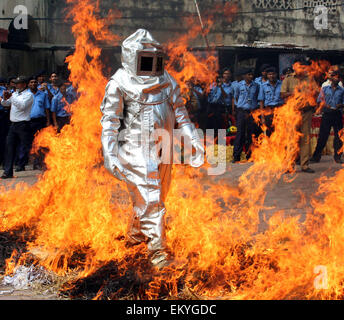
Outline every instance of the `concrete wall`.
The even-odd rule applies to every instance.
[[[249,14],[238,14],[234,22],[228,25],[222,25],[223,29],[223,45],[234,44],[251,44],[255,41],[262,41],[274,43],[287,43],[292,44],[325,50],[340,50],[344,48],[344,14],[343,7],[329,7],[328,25],[328,29],[324,30],[317,30],[314,26],[314,20],[316,16],[313,9],[303,10],[297,10],[297,8],[301,8],[305,5],[324,4],[335,4],[339,1],[304,1],[294,0],[292,2],[295,10],[291,11],[284,11]],[[239,12],[251,12],[259,9],[264,10],[264,8],[258,8],[253,4],[260,1],[251,1],[241,0]],[[278,7],[273,9],[279,9]]]
[[[257,41],[276,43],[287,43],[321,49],[342,49],[344,45],[344,7],[334,7],[330,9],[328,29],[319,31],[314,28],[314,16],[313,9],[303,10],[297,9],[316,4],[339,4],[337,0],[325,0],[313,1],[291,0],[293,11],[283,11],[284,5],[269,8],[269,0],[239,0],[238,5],[238,13],[232,23],[228,23],[224,17],[222,12],[218,12],[215,16],[215,24],[208,38],[214,44],[227,46],[239,44],[251,44]],[[113,31],[124,37],[142,26],[152,31],[158,40],[164,43],[179,34],[188,32],[181,16],[196,13],[194,0],[157,0],[153,1],[145,0],[134,1],[120,0],[115,3],[122,13],[123,19],[115,23]],[[205,20],[208,13],[213,9],[215,4],[227,2],[219,0],[198,0],[201,13]],[[116,2],[112,0],[104,0],[100,2],[105,12]],[[201,36],[193,41],[193,45],[205,45]],[[258,10],[280,10],[275,12],[258,13]],[[260,3],[268,4],[267,8],[261,7]],[[278,2],[270,0],[270,6]],[[194,23],[199,23],[197,17]],[[136,17],[133,19],[126,19],[129,17]]]
[[[314,4],[336,4],[340,0],[319,0],[315,1],[301,0],[283,0],[278,1],[260,0],[238,0],[238,12],[233,21],[228,23],[221,10],[214,15],[215,23],[208,37],[211,44],[219,46],[246,45],[251,45],[258,41],[289,44],[325,50],[341,50],[344,46],[344,14],[343,7],[333,7],[330,11],[328,29],[319,31],[314,28],[314,21],[315,15],[312,10],[297,10],[287,11],[282,8],[286,6],[295,9]],[[100,4],[103,16],[116,6],[122,14],[122,18],[114,21],[112,27],[113,32],[120,35],[123,39],[139,28],[147,28],[163,44],[188,32],[188,28],[184,22],[183,17],[196,14],[196,10],[194,0],[101,0]],[[66,5],[64,0],[0,0],[0,17],[13,17],[13,8],[20,3],[26,5],[30,15],[34,17],[43,17],[52,19],[44,21],[35,21],[30,34],[33,42],[39,42],[57,44],[68,44],[73,45],[74,41],[71,31],[71,24],[62,20],[66,15]],[[16,50],[8,50],[0,49],[0,68],[1,74],[6,76],[15,71],[23,73],[29,73],[35,71],[38,67],[47,68],[52,71],[57,65],[61,66],[68,51],[62,51],[52,52],[40,50],[33,52],[20,52]],[[227,2],[219,0],[198,0],[204,21],[216,4]],[[193,46],[205,46],[204,40],[200,34],[189,44]],[[10,21],[0,21],[0,28],[8,28]],[[194,24],[200,23],[196,15]],[[265,12],[270,9],[279,10],[274,12]],[[258,10],[266,10],[259,13]],[[108,52],[108,57],[112,54]]]

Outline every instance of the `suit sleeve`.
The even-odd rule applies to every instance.
[[[191,142],[193,147],[197,150],[195,158],[191,162],[191,166],[195,167],[199,167],[204,164],[204,146],[194,125],[189,118],[189,116],[184,104],[181,94],[179,86],[174,79],[170,75],[170,79],[172,84],[172,97],[171,97],[177,125],[180,130],[184,136],[189,138]]]
[[[121,120],[123,120],[124,103],[123,96],[118,84],[115,80],[110,80],[107,85],[104,98],[101,105],[101,111],[103,115],[101,120],[102,128],[102,135],[101,137],[105,168],[113,174],[115,174],[115,170],[117,169],[121,172],[123,172],[123,168],[118,158],[118,142],[119,131],[121,124]]]

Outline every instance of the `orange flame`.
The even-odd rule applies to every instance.
[[[173,182],[167,203],[167,239],[176,261],[176,266],[165,269],[160,273],[152,273],[148,286],[139,297],[158,299],[162,288],[168,297],[180,297],[180,283],[185,290],[195,296],[229,299],[280,299],[343,298],[342,284],[344,277],[342,253],[344,214],[344,170],[340,170],[334,178],[321,180],[318,193],[326,195],[322,201],[312,199],[313,211],[302,226],[296,217],[284,217],[283,212],[277,212],[268,222],[268,229],[263,233],[258,233],[259,213],[264,207],[267,187],[277,182],[287,168],[291,168],[298,149],[299,134],[296,129],[301,120],[300,107],[314,102],[314,95],[318,88],[304,86],[303,90],[297,91],[274,115],[275,132],[269,137],[262,136],[256,141],[252,156],[254,163],[240,178],[238,187],[230,187],[226,181],[215,183],[200,171],[182,166],[174,167]],[[118,41],[108,30],[106,20],[97,18],[98,6],[94,7],[91,0],[67,0],[72,6],[71,14],[75,22],[73,29],[77,39],[75,54],[68,58],[72,81],[78,88],[81,97],[71,107],[73,113],[71,125],[65,127],[58,136],[52,128],[45,129],[36,139],[35,144],[50,148],[46,160],[48,169],[34,186],[19,184],[9,191],[2,187],[0,197],[1,209],[0,230],[10,230],[22,225],[31,231],[32,241],[27,244],[27,249],[41,265],[60,274],[68,272],[73,264],[80,277],[85,277],[111,260],[118,261],[120,277],[132,265],[136,263],[135,254],[143,250],[143,246],[133,249],[126,249],[122,240],[126,231],[131,205],[124,185],[118,182],[103,169],[100,141],[100,113],[99,108],[107,80],[101,74],[100,50],[95,41]],[[195,63],[202,71],[204,67],[187,54],[184,40],[182,50],[168,46],[172,61],[178,61],[183,54],[187,63],[174,74],[180,83],[199,75],[199,70],[188,65]],[[311,78],[315,78],[327,67],[325,62],[315,62],[306,69]],[[318,281],[323,274],[321,270],[327,270],[328,290],[321,290],[322,281]],[[12,271],[15,264],[14,255],[8,261],[8,272]],[[100,299],[104,293],[102,287],[94,299]],[[168,68],[172,74],[174,63],[170,62]],[[141,279],[145,270],[136,275]]]

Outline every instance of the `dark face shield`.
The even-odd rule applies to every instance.
[[[160,76],[164,74],[164,53],[162,52],[154,52],[140,51],[138,52],[137,61],[137,75],[140,76]]]

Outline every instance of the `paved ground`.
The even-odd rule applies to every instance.
[[[317,191],[318,185],[317,181],[322,175],[333,176],[336,172],[342,168],[342,165],[336,164],[331,156],[324,156],[320,163],[310,165],[317,172],[313,174],[302,173],[298,167],[295,176],[288,176],[289,179],[293,177],[292,182],[288,183],[284,181],[283,176],[274,186],[270,187],[266,198],[265,205],[269,207],[274,207],[278,209],[282,209],[291,215],[300,214],[304,220],[306,210],[309,206],[309,198]],[[41,294],[28,290],[14,290],[11,286],[3,286],[0,278],[0,300],[52,300],[57,299],[57,296],[51,295]],[[14,174],[18,177],[13,180],[0,180],[0,184],[8,185],[22,181],[32,185],[36,182],[40,171],[30,171],[28,166],[27,171]],[[225,173],[225,177],[235,185],[239,177],[253,164],[249,163],[241,164],[229,164],[228,172]],[[271,209],[261,213],[267,215],[277,209]],[[301,193],[305,196],[305,200],[300,205]],[[211,178],[217,181],[224,176],[220,176]]]
[[[295,215],[301,215],[301,221],[305,220],[306,211],[310,206],[309,202],[311,198],[318,190],[318,180],[324,175],[328,177],[334,176],[343,166],[339,164],[335,163],[332,156],[323,156],[320,163],[311,164],[310,167],[316,171],[312,174],[300,172],[300,166],[297,166],[295,174],[291,174],[283,175],[281,179],[275,184],[271,186],[268,190],[264,205],[272,208],[264,210],[261,214],[269,215],[279,210],[283,210],[286,214]],[[230,169],[225,175],[228,179],[228,181],[234,181],[234,186],[238,181],[239,178],[253,163],[244,163],[242,164],[230,164]],[[288,181],[293,180],[290,182],[285,182]],[[221,177],[216,178],[220,179]]]

